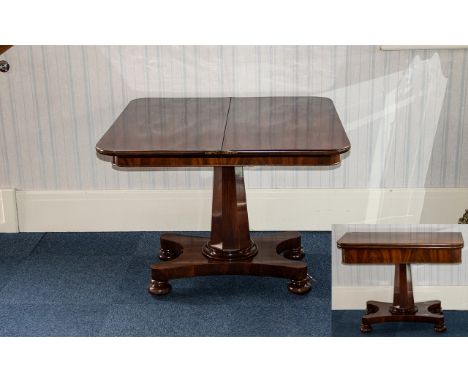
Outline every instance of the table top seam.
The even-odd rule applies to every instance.
[[[226,116],[225,124],[223,134],[222,142],[220,151],[222,152],[224,147],[224,144],[226,133],[228,122],[229,115],[232,99],[232,97],[229,97],[229,101],[228,110]]]

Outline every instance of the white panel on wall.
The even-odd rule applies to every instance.
[[[140,97],[187,97],[312,95],[327,96],[333,99],[351,141],[352,149],[340,166],[317,168],[253,168],[246,171],[246,183],[249,188],[344,188],[468,187],[468,134],[464,133],[468,120],[467,112],[467,49],[383,51],[375,46],[64,46],[15,46],[2,55],[11,65],[10,71],[0,76],[0,187],[30,190],[166,189],[205,189],[211,187],[211,170],[188,169],[149,171],[118,171],[96,157],[94,145],[130,100]]]
[[[332,224],[341,223],[375,224],[383,222],[389,224],[411,224],[433,222],[450,224],[458,220],[458,214],[468,203],[468,189],[454,188],[424,190],[397,189],[248,189],[247,194],[250,228],[255,231],[300,230],[331,230]],[[188,230],[192,231],[209,230],[211,222],[211,190],[100,190],[78,191],[29,191],[17,191],[16,196],[20,231],[138,231],[142,230],[171,231]],[[376,211],[370,210],[369,205],[377,207]],[[377,199],[381,204],[373,203]],[[440,200],[449,201],[441,204]],[[421,209],[426,213],[421,215]]]
[[[0,233],[14,233],[19,231],[18,223],[18,218],[16,200],[16,194],[15,190],[0,190]]]

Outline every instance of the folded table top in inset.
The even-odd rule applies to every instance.
[[[341,238],[337,242],[338,247],[342,249],[342,257],[343,263],[352,264],[388,264],[421,263],[456,263],[461,262],[461,250],[464,246],[463,235],[459,232],[348,232]]]

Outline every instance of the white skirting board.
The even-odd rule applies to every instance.
[[[400,223],[414,224],[423,223],[455,224],[468,206],[468,189],[445,188],[443,189],[248,189],[247,194],[250,229],[255,230],[331,230],[331,225],[349,223],[353,224]],[[17,191],[16,196],[19,230],[32,232],[55,231],[134,231],[209,230],[211,221],[211,190],[104,190],[100,191]]]
[[[342,286],[338,287],[332,287],[332,310],[364,310],[366,305],[366,300],[376,300],[380,301],[391,302],[393,298],[393,287],[385,286],[375,286],[349,287]],[[431,300],[441,300],[443,309],[452,310],[468,310],[468,285],[459,285],[455,286],[413,286],[413,289],[415,302]]]
[[[14,189],[7,190],[0,190],[0,233],[13,233],[18,232],[18,222],[17,213],[16,198],[16,194]]]

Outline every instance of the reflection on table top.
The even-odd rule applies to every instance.
[[[251,154],[257,152],[263,155],[274,154],[338,155],[349,150],[350,144],[332,101],[328,98],[316,97],[261,97],[259,98],[145,98],[132,100],[95,147],[98,152],[105,155],[122,156],[144,156],[201,154],[222,156],[237,153]]]

